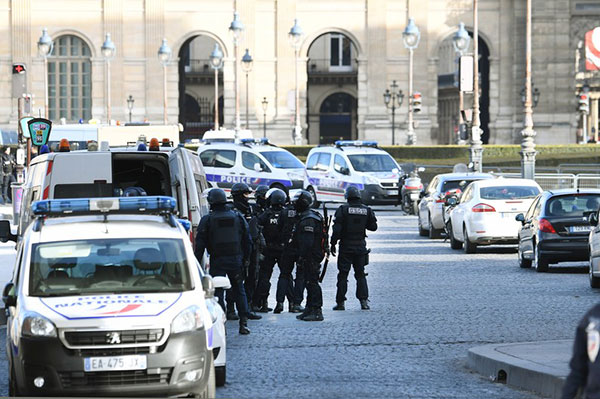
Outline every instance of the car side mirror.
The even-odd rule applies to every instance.
[[[340,169],[340,173],[345,175],[349,175],[350,173],[349,168],[347,167],[341,167]]]
[[[516,215],[515,218],[516,221],[521,222],[521,224],[524,224],[525,222],[525,218],[523,214],[521,213],[520,213]]]
[[[584,216],[587,216],[588,221],[591,226],[597,226],[599,221],[598,218],[598,212],[596,211],[591,211],[589,212],[584,212]]]
[[[5,285],[3,292],[3,296],[2,298],[4,302],[6,307],[16,306],[17,299],[14,291],[15,291],[14,283],[10,282]]]
[[[6,220],[0,220],[0,241],[3,242],[12,241],[16,243],[17,241],[17,235],[13,234],[12,235],[10,221]]]
[[[263,170],[260,164],[261,163],[255,163],[253,166],[254,171],[259,172],[261,172]]]
[[[213,279],[210,275],[204,275],[202,278],[202,286],[205,294],[205,298],[213,298],[215,293],[215,287]]]
[[[214,277],[213,278],[213,282],[215,289],[230,289],[231,287],[230,281],[228,277],[224,276],[216,276]]]
[[[458,200],[456,196],[451,196],[445,199],[445,205],[450,206],[455,206],[458,202]]]

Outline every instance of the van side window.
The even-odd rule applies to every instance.
[[[226,168],[230,168],[234,167],[236,158],[236,151],[232,150],[206,150],[199,155],[203,165],[209,167]]]
[[[320,153],[313,153],[309,158],[306,164],[306,168],[310,170],[315,170],[316,168],[316,166]]]
[[[267,166],[265,162],[261,160],[258,156],[252,153],[243,150],[242,155],[242,163],[243,167],[249,170],[254,170],[254,166],[257,162],[258,163],[263,171],[267,172],[271,172],[270,168]]]
[[[328,170],[331,160],[331,154],[327,153],[321,153],[319,157],[318,162],[316,166],[316,169],[324,171]]]
[[[343,157],[337,154],[336,153],[334,160],[334,169],[339,173],[341,173],[342,168],[348,168],[346,161],[343,158]]]

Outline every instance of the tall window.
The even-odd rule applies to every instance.
[[[351,64],[352,52],[352,43],[347,37],[341,34],[332,34],[330,37],[330,70],[334,71],[351,70],[352,68]]]
[[[56,39],[52,54],[48,59],[49,116],[52,121],[65,117],[67,121],[75,122],[81,119],[85,121],[91,119],[91,51],[85,42],[76,36],[66,35]]]

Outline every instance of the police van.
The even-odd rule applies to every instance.
[[[326,146],[313,148],[308,154],[306,166],[306,176],[303,187],[313,195],[313,205],[317,207],[319,202],[343,202],[345,189],[350,186],[357,187],[361,192],[363,204],[397,204],[399,192],[399,178],[401,174],[401,168],[393,158],[386,152],[378,147],[376,141],[336,141],[334,146]]]
[[[221,188],[228,192],[235,183],[244,182],[254,189],[259,185],[266,185],[272,188],[279,188],[287,192],[290,196],[302,188],[304,177],[304,166],[301,161],[288,151],[269,143],[268,139],[261,139],[247,138],[241,139],[237,142],[229,140],[215,138],[207,140],[198,149],[199,155],[205,170],[207,179],[211,186]]]
[[[32,204],[33,222],[27,228],[18,249],[12,280],[4,287],[3,296],[7,311],[7,334],[6,345],[9,369],[9,396],[177,396],[191,394],[195,397],[212,398],[215,394],[215,375],[213,353],[213,322],[218,318],[206,304],[217,288],[225,288],[229,280],[203,275],[184,227],[175,218],[175,198],[160,196],[64,199],[36,201]],[[0,240],[16,240],[7,221],[0,221]]]

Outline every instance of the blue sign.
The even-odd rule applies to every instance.
[[[47,144],[49,137],[52,125],[52,121],[42,118],[33,118],[27,122],[30,135],[33,145],[37,146],[41,146]]]

